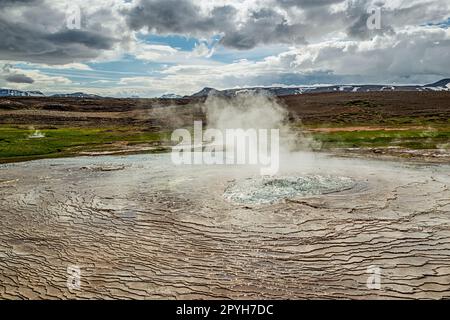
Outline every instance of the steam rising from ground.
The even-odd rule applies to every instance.
[[[224,98],[212,95],[207,98],[204,108],[208,122],[208,127],[210,127],[222,130],[234,128],[251,129],[249,128],[260,129],[280,129],[284,127],[288,114],[287,110],[278,103],[275,98],[261,95],[247,93],[245,94],[239,94],[235,97],[231,98]]]
[[[210,95],[205,102],[203,108],[207,121],[207,128],[212,128],[224,131],[227,129],[280,129],[280,154],[288,154],[293,151],[304,150],[310,150],[318,147],[318,143],[310,136],[304,133],[301,129],[301,123],[299,119],[297,123],[289,123],[289,113],[286,107],[275,97],[257,93],[245,92],[231,98],[222,97],[215,95]]]
[[[30,130],[33,130],[33,133],[29,135],[28,136],[29,139],[33,139],[44,138],[45,136],[46,135],[39,130],[35,130],[34,128],[30,128]]]
[[[178,165],[185,164],[196,164],[259,165],[261,175],[273,175],[278,174],[280,167],[280,160],[285,159],[288,163],[293,151],[308,150],[315,144],[314,140],[303,133],[300,129],[300,122],[292,121],[288,111],[276,97],[256,93],[246,92],[233,97],[226,97],[214,95],[209,96],[202,106],[202,114],[206,119],[206,127],[202,121],[194,120],[193,133],[185,129],[174,130],[170,139],[174,142],[180,142],[172,148],[172,162]]]

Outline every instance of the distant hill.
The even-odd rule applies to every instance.
[[[191,97],[200,97],[217,94],[219,93],[220,94],[224,92],[222,91],[220,91],[213,88],[205,87],[200,91],[190,96]]]
[[[216,90],[216,89],[207,87],[188,97],[205,97],[210,95],[229,96],[233,96],[244,93],[254,93],[265,94],[273,96],[282,96],[303,94],[312,93],[343,92],[372,92],[395,91],[450,91],[450,79],[444,79],[435,83],[426,85],[406,85],[402,86],[394,85],[342,85],[320,86],[283,87],[254,87],[239,89]]]
[[[450,88],[450,78],[446,78],[431,84],[425,85],[425,87],[431,87],[446,88]]]
[[[0,97],[12,97],[16,96],[25,97],[46,97],[46,95],[39,91],[24,91],[12,89],[4,89],[0,88]],[[54,94],[49,97],[66,98],[64,97],[71,98],[101,98],[101,96],[92,94],[88,94],[81,92],[74,92],[76,93],[72,93]]]
[[[10,89],[4,89],[0,88],[0,97],[19,96],[24,97],[29,96],[34,97],[45,96],[42,92],[38,91],[25,91]]]
[[[93,94],[89,94],[81,92],[74,92],[76,93],[61,94],[57,94],[51,95],[51,97],[64,98],[101,98],[101,96]]]
[[[162,95],[159,99],[169,99],[192,98],[204,97],[212,95],[224,96],[228,97],[246,93],[252,93],[265,94],[271,96],[281,96],[298,95],[312,93],[345,92],[363,92],[404,91],[450,91],[450,78],[446,78],[430,84],[422,85],[372,85],[368,84],[356,85],[304,86],[288,87],[255,87],[232,89],[218,90],[210,87],[206,87],[199,91],[189,96],[182,96],[172,93]],[[4,89],[0,88],[0,97],[11,97],[15,96],[24,97],[46,97],[46,95],[39,91],[24,91],[12,89]],[[51,95],[48,97],[61,98],[77,98],[86,99],[105,98],[98,95],[81,92],[73,93],[59,93]],[[130,98],[137,98],[135,95]]]
[[[165,94],[161,96],[160,95],[160,99],[177,99],[182,98],[182,96],[175,94],[171,93],[169,94]]]

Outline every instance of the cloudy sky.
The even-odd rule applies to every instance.
[[[424,84],[450,76],[450,0],[444,0],[176,0],[75,0],[65,1],[43,0],[0,0],[0,87],[27,90],[40,90],[47,93],[80,91],[116,97],[129,96],[152,97],[166,93],[191,94],[207,86],[220,89],[251,86],[371,83]],[[380,12],[381,22],[377,27],[376,12]]]

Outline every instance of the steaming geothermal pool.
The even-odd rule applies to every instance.
[[[289,199],[298,196],[305,196],[325,194],[347,190],[355,186],[355,184],[352,179],[345,177],[337,177],[318,175],[305,175],[300,177],[292,176],[287,176],[248,178],[237,183],[230,184],[225,190],[224,197],[233,202],[244,204],[265,204],[274,203],[285,199]]]
[[[414,165],[398,162],[340,159],[324,154],[298,153],[282,159],[279,177],[260,177],[259,168],[224,166],[173,166],[168,155],[143,155],[42,160],[0,166],[0,298],[6,298],[239,298],[433,298],[450,297],[450,165]],[[68,266],[80,267],[80,289],[67,289]],[[370,267],[381,268],[381,289],[367,287]]]

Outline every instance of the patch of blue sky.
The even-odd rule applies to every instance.
[[[285,51],[289,48],[288,46],[280,45],[263,46],[248,50],[241,50],[225,48],[220,43],[221,35],[215,35],[208,39],[204,40],[193,37],[189,37],[177,35],[168,35],[144,34],[139,34],[138,39],[146,43],[151,44],[166,45],[181,51],[190,52],[194,50],[196,46],[200,45],[201,43],[206,44],[209,49],[214,48],[214,52],[209,59],[222,63],[232,63],[232,62],[244,59],[255,61],[263,60],[264,58],[278,54]]]
[[[450,27],[450,17],[446,19],[446,20],[438,22],[430,22],[423,25],[427,26],[435,26],[446,29]]]
[[[130,55],[129,55],[118,61],[114,61],[90,63],[85,64],[91,68],[91,70],[76,69],[68,69],[52,68],[52,66],[44,67],[36,67],[36,65],[32,65],[21,63],[14,64],[17,68],[28,70],[38,70],[42,73],[49,76],[58,76],[65,77],[73,81],[88,83],[89,82],[101,80],[114,82],[126,77],[152,76],[156,76],[160,74],[160,71],[167,67],[169,65],[153,62],[139,60]]]
[[[201,42],[195,38],[182,36],[178,35],[167,35],[163,36],[161,35],[151,34],[145,35],[142,34],[138,35],[138,39],[145,42],[145,43],[152,44],[166,45],[181,51],[191,51]]]
[[[289,48],[288,46],[278,45],[262,46],[247,50],[241,50],[225,48],[219,45],[216,48],[214,53],[211,57],[211,59],[224,63],[232,63],[244,59],[252,61],[259,61],[263,60],[268,57],[277,55],[288,50]]]
[[[105,62],[90,63],[86,64],[96,72],[103,73],[117,74],[118,77],[129,76],[146,76],[159,74],[159,72],[171,64],[148,61],[145,61],[137,59],[131,55],[125,55],[121,60]]]
[[[215,35],[208,39],[201,39],[197,38],[178,35],[172,35],[142,34],[138,34],[138,39],[146,43],[151,44],[165,45],[183,51],[189,52],[194,50],[196,46],[200,45],[201,43],[205,43],[209,49],[216,45],[220,40],[220,35]]]

